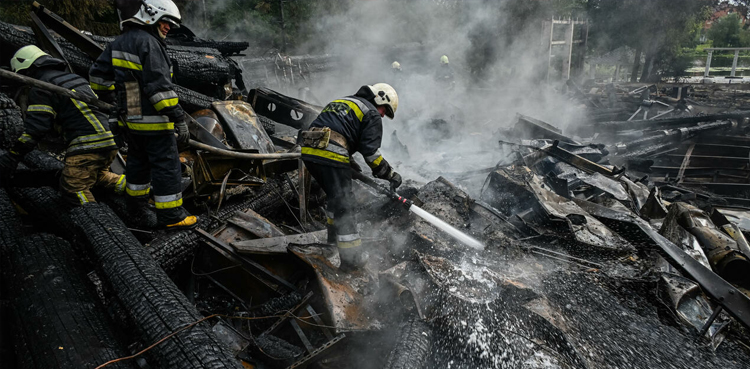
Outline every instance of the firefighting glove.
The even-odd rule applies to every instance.
[[[187,117],[184,115],[178,119],[175,123],[175,129],[177,136],[177,142],[179,147],[187,147],[190,135],[187,123]]]
[[[0,154],[0,186],[5,186],[9,181],[16,169],[21,159],[20,155],[10,152],[6,151],[1,153]]]
[[[391,171],[387,178],[390,183],[390,185],[391,191],[395,191],[402,183],[402,177],[396,172],[392,170]]]
[[[109,123],[110,125],[110,131],[113,135],[113,139],[115,142],[118,148],[123,148],[126,144],[125,145],[124,129],[119,126],[119,121],[110,119]]]

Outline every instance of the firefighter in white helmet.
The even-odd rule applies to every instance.
[[[197,224],[197,217],[190,215],[182,206],[182,187],[178,143],[187,144],[189,137],[186,114],[181,107],[172,82],[173,66],[167,55],[165,39],[171,28],[179,27],[181,15],[176,5],[170,0],[116,0],[122,34],[109,44],[90,70],[91,87],[102,95],[114,90],[119,111],[119,124],[112,124],[127,132],[128,152],[126,171],[128,182],[126,188],[129,200],[129,210],[133,217],[148,217],[148,202],[152,187],[158,228],[175,229],[194,228]]]
[[[329,228],[329,242],[336,242],[340,255],[342,269],[354,269],[364,266],[367,260],[367,254],[363,252],[359,235],[357,231],[356,217],[351,208],[353,201],[352,187],[351,156],[356,152],[361,153],[375,177],[388,180],[393,191],[401,185],[402,179],[393,169],[380,153],[382,134],[382,117],[387,116],[392,120],[398,107],[398,96],[391,85],[383,83],[362,86],[354,95],[335,100],[324,107],[321,113],[311,124],[309,130],[300,133],[302,148],[302,158],[311,174],[321,186],[327,195],[327,213]]]

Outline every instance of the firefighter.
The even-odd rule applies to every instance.
[[[442,84],[446,84],[450,90],[455,86],[455,81],[454,72],[451,66],[447,55],[442,55],[440,58],[440,65],[435,73],[435,80]]]
[[[60,183],[60,189],[66,202],[73,206],[96,202],[90,191],[93,186],[101,186],[122,194],[126,185],[125,176],[112,173],[109,168],[117,153],[117,148],[107,121],[107,116],[96,107],[81,101],[54,94],[33,86],[28,93],[28,103],[24,123],[24,132],[9,151],[0,156],[0,167],[3,171],[3,178],[16,169],[19,162],[26,154],[35,148],[37,144],[46,134],[54,129],[60,132],[67,146]],[[14,72],[24,75],[93,97],[96,96],[85,79],[66,71],[66,64],[61,60],[52,57],[34,45],[28,45],[18,50],[11,59],[11,67]]]
[[[351,208],[353,200],[352,185],[352,154],[358,152],[362,154],[375,177],[388,180],[393,191],[399,187],[402,181],[401,176],[395,172],[379,152],[382,135],[382,117],[387,116],[392,120],[398,106],[398,97],[395,90],[389,84],[380,83],[362,86],[356,94],[336,100],[325,106],[321,113],[311,124],[309,130],[300,133],[302,158],[311,174],[322,187],[327,196],[327,213],[329,228],[329,242],[336,242],[339,251],[342,269],[358,269],[367,263],[367,255],[362,249],[355,218]]]
[[[171,0],[117,1],[122,34],[111,42],[90,69],[90,80],[92,88],[105,94],[110,91],[114,91],[119,112],[117,122],[118,129],[126,133],[128,148],[126,171],[128,180],[126,188],[129,200],[128,211],[135,216],[148,212],[148,201],[152,186],[157,218],[157,227],[169,229],[188,229],[197,226],[197,217],[190,215],[183,207],[180,162],[178,144],[187,144],[189,137],[186,114],[180,106],[172,81],[172,64],[167,55],[165,39],[171,28],[178,27],[181,20],[179,9]]]

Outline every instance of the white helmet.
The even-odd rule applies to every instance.
[[[128,22],[144,25],[154,25],[161,20],[171,23],[173,27],[178,28],[181,21],[181,15],[179,10],[175,3],[171,0],[117,0],[118,15],[121,19],[120,26]]]
[[[401,66],[399,62],[398,61],[394,61],[391,66],[393,68],[391,69],[397,70],[401,70]]]
[[[398,103],[399,101],[398,96],[394,88],[388,84],[384,83],[379,83],[372,85],[368,85],[368,87],[375,96],[373,100],[374,100],[375,105],[382,106],[386,106],[386,114],[390,119],[394,119],[395,113],[398,107]]]

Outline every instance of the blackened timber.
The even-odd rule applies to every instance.
[[[297,291],[296,287],[259,264],[242,256],[236,254],[233,248],[200,228],[194,230],[213,248],[221,253],[225,256],[233,260],[238,262],[244,266],[248,266],[258,271],[275,282],[291,291]]]
[[[65,57],[62,50],[59,45],[54,39],[47,28],[35,13],[31,12],[30,16],[33,22],[31,26],[40,45],[52,56],[61,60],[65,63],[66,69],[67,72],[72,73],[72,69],[69,63]]]
[[[641,148],[658,144],[666,142],[664,141],[675,142],[684,141],[702,133],[729,128],[733,127],[734,123],[728,120],[709,123],[704,125],[684,128],[678,128],[659,132],[651,136],[632,141],[628,143],[616,146],[618,152],[626,152]]]
[[[651,241],[673,266],[680,270],[700,285],[704,292],[736,319],[747,328],[750,328],[750,298],[715,273],[693,258],[680,248],[653,229],[648,223],[633,215],[620,212],[586,201],[573,198],[572,200],[587,212],[607,225],[618,229],[616,223],[624,223],[636,227]],[[635,236],[626,232],[617,232],[624,235]]]
[[[553,141],[555,142],[551,145],[541,149],[541,150],[552,156],[588,173],[592,173],[594,172],[610,176],[614,176],[617,172],[604,166],[600,165],[582,157],[565,150],[558,146],[559,141]]]
[[[320,243],[324,241],[327,235],[327,229],[313,232],[300,234],[256,239],[233,242],[229,243],[236,248],[238,253],[247,254],[280,253],[286,254],[286,247],[290,244],[306,245],[311,244]]]
[[[649,120],[616,121],[600,122],[594,124],[596,127],[612,129],[616,131],[627,130],[639,130],[651,128],[659,128],[690,125],[705,122],[709,122],[734,119],[742,119],[746,117],[750,117],[750,111],[742,111],[733,113],[708,115],[702,116],[683,117]]]
[[[80,49],[90,57],[95,60],[103,52],[104,48],[99,44],[81,32],[77,28],[73,26],[56,14],[46,9],[36,1],[32,4],[33,10],[38,17],[42,21],[53,30]]]

